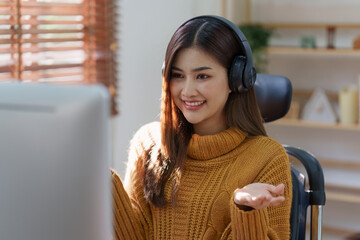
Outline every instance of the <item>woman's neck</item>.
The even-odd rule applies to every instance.
[[[192,127],[194,127],[194,132],[199,135],[202,136],[210,135],[214,135],[219,133],[227,129],[228,127],[224,121],[224,124],[211,125],[207,126],[203,124],[201,125],[196,125],[196,124]]]

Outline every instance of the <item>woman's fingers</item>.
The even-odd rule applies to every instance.
[[[283,183],[280,184],[276,186],[271,185],[269,186],[273,186],[269,189],[269,192],[273,194],[274,195],[280,195],[284,193],[284,189],[285,187]]]
[[[277,206],[281,204],[285,199],[285,197],[281,196],[277,196],[279,197],[272,198],[271,202],[270,202],[269,206]]]
[[[275,186],[269,184],[257,183],[253,183],[255,184],[250,184],[241,189],[236,189],[234,197],[234,201],[237,205],[248,206],[256,209],[260,209],[269,206],[277,206],[282,203],[286,199],[280,195],[284,193],[284,184],[280,184]]]

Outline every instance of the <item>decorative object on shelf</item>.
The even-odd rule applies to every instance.
[[[323,89],[317,88],[313,93],[308,101],[305,105],[302,114],[302,118],[303,120],[319,122],[336,123],[337,119],[336,114],[324,90]]]
[[[354,40],[353,44],[353,48],[356,49],[360,49],[360,36],[359,36]]]
[[[358,123],[359,105],[358,89],[356,85],[352,86],[346,87],[342,89],[341,90],[339,94],[339,113],[340,123],[343,124],[353,124]]]
[[[288,113],[284,116],[284,118],[289,119],[299,119],[300,115],[300,102],[295,100],[292,100]]]
[[[301,47],[304,48],[316,48],[316,40],[314,36],[304,36],[302,37],[301,38]]]
[[[267,60],[265,52],[267,46],[268,48],[269,44],[269,41],[271,36],[273,32],[274,31],[270,29],[256,24],[255,25],[251,24],[246,24],[238,26],[240,29],[244,34],[251,48],[254,62],[254,64],[258,73],[265,73],[266,71]]]
[[[329,49],[333,49],[335,48],[334,43],[335,33],[336,27],[334,26],[328,26],[327,29],[327,38],[328,36],[327,43],[328,44],[327,47]]]

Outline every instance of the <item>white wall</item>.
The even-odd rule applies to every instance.
[[[356,21],[359,10],[359,0],[304,0],[300,1],[292,0],[251,0],[252,6],[252,19],[261,22],[284,22],[319,23],[347,23]]]
[[[180,0],[176,1],[162,0],[121,0],[120,18],[119,41],[120,48],[118,61],[120,68],[118,99],[120,114],[113,119],[114,149],[114,157],[113,167],[123,176],[125,170],[127,158],[127,150],[129,141],[137,129],[142,125],[151,121],[158,120],[160,109],[161,85],[161,68],[168,42],[176,29],[185,21],[191,17],[202,14],[221,14],[219,0]],[[206,6],[204,9],[200,6]]]

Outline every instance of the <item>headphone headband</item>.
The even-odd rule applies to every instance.
[[[204,19],[208,18],[211,19],[215,19],[221,22],[229,28],[234,32],[235,32],[238,38],[241,43],[241,47],[245,54],[246,60],[248,66],[252,66],[254,65],[253,60],[251,48],[244,34],[243,33],[234,23],[227,19],[223,17],[214,15],[203,15],[201,16],[197,16],[188,20],[179,27],[179,29],[183,26],[185,25],[189,22],[198,19]]]

